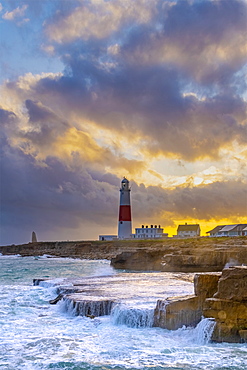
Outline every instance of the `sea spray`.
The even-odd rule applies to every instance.
[[[184,328],[173,331],[154,327],[143,327],[137,330],[126,325],[114,325],[111,315],[93,319],[61,312],[62,300],[55,305],[49,305],[49,300],[54,297],[53,291],[43,287],[32,286],[32,279],[36,277],[76,277],[91,276],[97,274],[97,269],[108,263],[99,261],[85,261],[56,259],[40,259],[35,261],[33,257],[11,258],[2,256],[0,260],[1,294],[0,320],[1,325],[0,368],[8,370],[52,370],[73,369],[102,370],[119,369],[138,370],[151,368],[155,370],[247,370],[247,344],[215,343],[202,343],[204,338],[203,329],[199,335],[198,328]],[[187,282],[178,279],[171,273],[134,273],[135,280],[131,281],[127,278],[134,275],[128,273],[120,274],[119,281],[115,275],[113,287],[117,297],[124,296],[127,300],[127,293],[131,294],[136,293],[133,299],[128,299],[127,308],[150,308],[155,307],[157,300],[174,295],[191,294],[193,287]],[[98,282],[100,287],[104,279],[94,278],[93,283]],[[11,274],[5,276],[6,270],[11,269]],[[17,276],[22,276],[22,280],[15,280]],[[146,290],[142,292],[145,287],[144,282],[145,276]],[[124,285],[119,284],[124,280]]]
[[[193,332],[193,336],[194,340],[197,344],[201,344],[201,345],[209,343],[211,339],[216,323],[215,323],[214,319],[210,318],[202,318],[202,319],[198,324],[196,327]]]
[[[88,297],[88,296],[83,299],[82,298],[74,300],[72,296],[66,296],[61,300],[60,307],[63,312],[67,312],[75,316],[87,316],[94,317],[110,315],[112,308],[114,304],[114,300],[101,298],[102,297]]]
[[[128,307],[127,305],[123,304],[116,304],[111,313],[111,317],[112,321],[115,325],[125,325],[129,327],[136,328],[151,327],[153,326],[154,316],[154,309],[142,308],[144,309],[138,308]]]

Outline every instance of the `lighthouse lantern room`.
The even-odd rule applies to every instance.
[[[124,177],[121,183],[120,194],[119,218],[118,229],[118,238],[121,239],[128,239],[132,238],[132,230],[131,215],[130,194],[131,189],[130,189],[129,185],[129,181]]]

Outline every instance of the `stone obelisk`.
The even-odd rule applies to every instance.
[[[37,241],[36,233],[33,231],[32,234],[32,243],[36,243]]]

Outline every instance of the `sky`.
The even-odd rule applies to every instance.
[[[203,235],[217,225],[247,223],[247,22],[247,0],[12,0],[0,1],[0,103],[1,147],[1,245],[25,243],[31,241],[31,233],[35,230],[38,241],[57,240],[79,240],[98,239],[99,234],[117,234],[120,183],[124,175],[131,182],[132,229],[141,225],[160,224],[170,236],[175,235],[179,223],[199,223]]]

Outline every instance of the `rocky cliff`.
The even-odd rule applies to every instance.
[[[67,257],[89,259],[107,259],[111,260],[111,264],[114,268],[121,269],[152,271],[163,271],[198,272],[221,271],[226,264],[233,264],[238,265],[247,264],[247,237],[241,237],[181,239],[147,240],[141,241],[137,240],[121,241],[87,241],[65,242],[43,242],[31,243],[20,245],[4,246],[0,247],[0,253],[5,254],[19,254],[23,256],[37,256],[46,254],[61,257]]]
[[[237,264],[235,265],[247,264],[247,237],[240,237],[238,238],[203,238],[165,241],[152,247],[146,247],[128,251],[124,251],[112,258],[111,263],[113,267],[118,269],[141,270],[152,270],[168,272],[209,272],[220,271],[228,264]]]
[[[207,298],[203,304],[203,316],[207,318],[214,318],[216,323],[212,339],[216,341],[239,342],[247,341],[247,266],[237,266],[224,269],[218,283],[218,287],[217,291],[212,298]]]
[[[154,325],[160,327],[172,330],[175,330],[183,326],[196,326],[200,321],[202,317],[210,319],[214,322],[214,327],[212,335],[212,340],[218,342],[226,341],[227,342],[247,342],[247,266],[235,266],[224,269],[222,273],[195,275],[194,281],[195,295],[180,297],[173,297],[162,300],[158,300],[155,310],[154,319]]]

